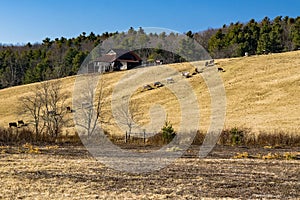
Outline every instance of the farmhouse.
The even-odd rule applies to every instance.
[[[94,72],[102,72],[100,73],[106,72],[131,69],[141,64],[142,60],[136,53],[122,49],[112,49],[102,56],[94,60],[92,64],[92,68],[93,69],[89,69],[89,73],[91,70]]]

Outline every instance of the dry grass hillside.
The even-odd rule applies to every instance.
[[[281,131],[299,133],[300,125],[300,66],[300,51],[286,53],[216,60],[216,67],[222,67],[225,71],[219,73],[223,81],[226,93],[226,112],[225,127],[244,127],[251,128],[252,132],[265,131],[271,132],[276,131]],[[178,128],[180,120],[180,108],[175,96],[167,87],[161,87],[156,89],[142,92],[136,91],[132,98],[143,103],[142,108],[144,115],[142,123],[147,123],[150,119],[148,114],[148,110],[154,102],[163,106],[168,114],[168,119]],[[19,98],[30,93],[38,83],[25,85],[0,90],[0,126],[7,127],[8,123],[22,119],[27,122],[29,119],[19,113],[22,108],[20,106]],[[200,125],[199,129],[205,130],[209,127],[211,109],[209,92],[201,76],[198,74],[187,79],[193,88],[193,90],[197,96],[201,115]],[[108,93],[112,92],[115,85],[128,71],[105,74],[104,76],[106,88],[105,89]],[[64,86],[63,92],[72,92],[74,83],[76,76],[61,79]],[[179,71],[188,71],[193,72],[193,66],[185,63],[169,65]],[[116,131],[111,125],[109,129]],[[71,106],[71,97],[68,102]],[[178,75],[177,79],[183,78]],[[203,64],[197,62],[195,65]],[[152,81],[157,81],[154,77]],[[109,96],[106,100],[110,100]]]

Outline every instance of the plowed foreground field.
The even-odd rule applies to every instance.
[[[192,146],[185,155],[169,166],[159,171],[143,174],[129,174],[108,168],[96,160],[81,146],[67,146],[51,148],[39,147],[39,154],[31,153],[17,153],[18,147],[7,147],[0,155],[0,199],[126,199],[207,199],[224,198],[229,199],[233,198],[252,199],[300,199],[300,160],[266,159],[232,159],[237,153],[246,151],[250,154],[260,153],[264,155],[270,153],[299,152],[299,148],[281,149],[265,149],[261,148],[251,149],[228,147],[216,147],[206,159],[197,158],[198,146]]]

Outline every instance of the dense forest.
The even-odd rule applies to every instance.
[[[92,32],[88,35],[84,32],[77,37],[68,39],[63,37],[54,39],[46,38],[40,43],[34,44],[29,43],[25,45],[0,45],[0,88],[2,88],[68,76],[76,74],[82,62],[92,49],[109,37],[119,34],[118,32],[112,33],[107,32],[100,35],[97,35]],[[250,55],[282,52],[296,50],[300,49],[300,17],[295,18],[278,16],[272,20],[266,17],[261,21],[257,22],[253,19],[246,23],[232,23],[228,25],[223,25],[223,27],[218,29],[210,29],[195,33],[188,31],[186,35],[198,41],[210,54],[214,58],[220,58],[244,56],[246,52]],[[161,59],[163,51],[154,49],[147,52],[146,59]],[[132,27],[128,31],[137,32]],[[143,30],[140,27],[139,31]]]
[[[243,24],[238,22],[234,24],[224,25],[221,29],[210,31],[214,33],[210,36],[209,32],[205,32],[199,35],[197,34],[193,36],[197,41],[200,37],[200,43],[208,50],[212,57],[216,58],[233,57],[243,56],[247,51],[249,55],[271,53],[276,53],[288,51],[297,50],[300,48],[300,17],[295,18],[283,17],[279,16],[271,20],[267,16],[260,22],[256,22],[253,18],[247,23]],[[206,34],[207,36],[203,38]]]

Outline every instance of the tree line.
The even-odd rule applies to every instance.
[[[215,58],[223,58],[244,56],[246,52],[251,55],[271,53],[276,53],[297,50],[300,48],[300,17],[295,18],[278,16],[272,20],[266,16],[261,22],[257,22],[253,19],[246,23],[232,23],[229,25],[223,25],[223,27],[219,29],[210,29],[200,33],[193,34],[191,31],[187,32],[188,36],[192,37],[200,43],[205,49],[209,51],[210,55]]]
[[[64,77],[76,74],[83,61],[92,49],[111,36],[121,39],[124,37],[124,33],[105,33],[96,35],[92,32],[88,35],[84,32],[77,37],[68,39],[63,37],[54,39],[46,38],[40,43],[34,44],[29,43],[25,45],[0,45],[0,89],[17,85],[25,84]],[[246,23],[237,22],[226,25],[218,29],[209,29],[205,31],[195,33],[189,31],[185,34],[200,43],[210,54],[214,58],[222,58],[244,56],[246,52],[250,55],[269,53],[275,53],[296,50],[300,49],[300,17],[295,18],[278,16],[272,20],[266,17],[261,21],[257,22],[253,19]],[[167,52],[160,49],[158,43],[157,48],[138,50],[138,54],[145,60],[152,61],[158,59],[163,59],[170,63],[186,61],[183,58],[171,52]],[[139,42],[148,42],[147,34],[144,34],[143,29],[135,30],[131,27],[128,32],[134,38],[138,35],[144,37],[139,37]],[[164,32],[158,35],[150,36],[162,40],[171,40],[174,35],[173,33],[168,35]],[[122,42],[126,47],[137,40],[128,38]],[[184,43],[181,54],[192,53],[190,49],[186,49],[187,45]]]
[[[64,77],[76,74],[81,64],[90,51],[102,41],[117,33],[110,33],[106,32],[101,35],[96,35],[92,32],[88,35],[84,32],[77,37],[68,39],[63,37],[52,40],[47,37],[40,43],[34,44],[28,43],[25,45],[0,45],[0,88],[10,87],[17,85],[25,84]]]

